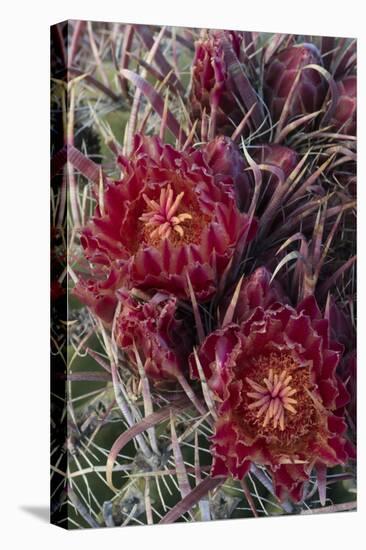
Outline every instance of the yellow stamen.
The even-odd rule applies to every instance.
[[[264,417],[262,424],[265,428],[272,420],[272,425],[275,430],[278,426],[282,432],[285,428],[285,410],[292,414],[296,414],[297,410],[293,407],[298,401],[291,397],[297,391],[288,385],[292,381],[292,376],[288,376],[285,370],[279,374],[270,369],[267,376],[263,380],[263,386],[247,377],[246,380],[248,384],[254,391],[247,392],[247,396],[255,400],[247,406],[251,410],[259,408],[257,414],[257,418]]]
[[[174,199],[174,194],[170,184],[166,188],[162,188],[160,192],[159,203],[151,199],[144,193],[143,198],[150,211],[143,213],[139,219],[145,223],[146,227],[152,228],[150,235],[151,238],[159,237],[163,239],[170,237],[172,228],[182,239],[184,236],[184,230],[181,224],[188,220],[192,220],[192,216],[188,213],[176,214],[184,196],[184,192],[179,193]]]

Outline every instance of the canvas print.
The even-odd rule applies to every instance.
[[[51,509],[52,523],[68,529],[114,527],[352,511],[356,509],[356,39],[348,38],[71,20],[51,27]]]

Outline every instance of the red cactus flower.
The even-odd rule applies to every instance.
[[[255,222],[250,222],[246,214],[240,213],[235,203],[235,173],[230,177],[227,169],[221,180],[220,174],[221,166],[217,169],[212,161],[212,143],[209,156],[205,148],[181,152],[168,145],[164,145],[159,138],[136,136],[130,158],[119,156],[119,163],[122,169],[122,179],[107,184],[104,192],[103,203],[97,206],[93,217],[82,231],[81,242],[86,256],[91,263],[107,273],[112,269],[118,274],[120,287],[162,290],[183,299],[189,297],[187,282],[188,276],[198,301],[203,301],[210,298],[216,291],[219,280],[230,261],[241,238],[245,233],[248,240],[254,236]],[[234,166],[237,161],[230,148],[225,151],[228,157],[224,163],[228,167],[232,157]],[[84,286],[75,290],[85,300]]]
[[[357,80],[356,76],[347,76],[337,82],[337,86],[339,95],[335,111],[330,122],[333,126],[334,130],[339,131],[345,134],[354,136],[356,133],[356,118],[357,96]]]
[[[252,311],[258,307],[266,309],[276,302],[282,302],[286,300],[285,295],[279,283],[276,281],[271,282],[271,274],[265,267],[259,267],[251,276],[243,280],[235,309],[235,319],[240,322],[244,321],[250,315]]]
[[[296,166],[298,162],[298,154],[291,148],[275,144],[266,144],[254,149],[253,150],[253,158],[258,163],[268,164],[280,168],[283,172],[285,177],[288,177]]]
[[[288,120],[298,115],[310,114],[320,109],[327,93],[327,86],[324,79],[319,72],[314,69],[304,69],[305,66],[312,64],[322,65],[320,53],[313,44],[304,43],[286,48],[272,57],[265,70],[264,83],[264,93],[267,104],[271,113],[273,122],[278,121],[291,90],[291,95],[289,103]]]
[[[224,134],[232,134],[235,126],[242,120],[244,113],[238,104],[238,100],[235,96],[240,97],[235,92],[235,86],[229,74],[220,32],[213,32],[208,33],[196,43],[195,56],[193,61],[190,100],[190,106],[193,119],[201,120],[204,109],[209,116],[214,110],[216,114],[216,129]],[[242,34],[232,31],[224,34],[231,44],[237,59],[241,60]]]
[[[74,295],[83,303],[89,307],[104,323],[109,324],[112,322],[117,302],[116,292],[122,284],[122,280],[121,273],[112,266],[106,270],[102,268],[93,269],[93,277],[87,278],[80,277],[78,283],[73,291]]]
[[[225,136],[219,136],[206,144],[205,149],[205,157],[214,175],[214,179],[218,184],[227,185],[229,189],[232,188],[234,181],[234,188],[237,204],[240,210],[244,211],[249,207],[252,191],[254,185],[249,174],[246,170],[246,164],[243,156],[233,141]]]
[[[299,161],[297,153],[291,148],[275,144],[266,144],[254,149],[252,155],[254,160],[259,164],[265,164],[281,169],[283,176],[283,180],[286,180],[297,165]],[[271,198],[274,193],[279,182],[278,177],[270,172],[264,171],[263,173],[262,188],[262,195],[265,201]]]
[[[268,286],[268,275],[263,269],[251,276],[244,286],[243,295],[247,301],[239,306],[233,322],[209,335],[200,347],[198,356],[208,383],[218,401],[218,416],[212,450],[213,456],[212,475],[231,475],[241,479],[248,471],[252,463],[266,466],[272,474],[277,495],[281,500],[288,496],[297,501],[302,499],[304,484],[313,468],[345,464],[354,451],[345,436],[346,426],[341,410],[350,398],[336,371],[340,359],[342,346],[330,340],[328,320],[323,319],[314,297],[307,298],[296,308],[275,300],[277,292]],[[198,376],[195,361],[191,356],[190,363],[193,376]]]
[[[270,272],[265,267],[260,267],[249,277],[244,279],[241,284],[238,298],[236,302],[233,314],[236,320],[241,322],[247,319],[247,318],[257,306],[266,309],[274,303],[285,301],[286,298],[281,286],[277,281],[270,282],[271,276]],[[220,301],[221,321],[223,322],[224,317],[232,300],[235,290],[235,285],[227,293],[225,297]]]
[[[179,376],[187,370],[188,357],[193,345],[193,337],[188,323],[177,310],[176,298],[166,296],[161,294],[157,294],[146,302],[142,302],[125,291],[119,291],[119,296],[123,304],[121,311],[116,320],[115,335],[117,344],[127,353],[129,360],[129,365],[134,366],[138,371],[137,360],[141,360],[145,372],[151,379],[159,381],[179,378]]]

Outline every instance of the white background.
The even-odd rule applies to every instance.
[[[1,43],[0,192],[0,316],[1,322],[0,373],[1,460],[0,479],[0,541],[5,549],[35,548],[39,549],[84,548],[168,548],[239,548],[304,549],[325,547],[334,550],[360,546],[365,518],[365,407],[362,397],[365,390],[365,349],[362,336],[366,334],[364,309],[365,303],[365,208],[366,190],[365,167],[365,29],[361,1],[296,0],[290,1],[178,0],[164,1],[56,0],[42,2],[13,0],[2,4],[0,36]],[[48,147],[49,125],[49,25],[68,18],[226,28],[257,31],[270,31],[359,37],[359,166],[358,195],[360,224],[359,233],[359,335],[359,395],[360,399],[359,430],[359,512],[310,517],[228,521],[199,524],[70,532],[48,525],[46,517],[49,485],[49,360],[48,355],[49,277],[48,256],[49,168]]]

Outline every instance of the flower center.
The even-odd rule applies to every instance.
[[[279,374],[270,369],[268,377],[263,378],[263,385],[260,384],[247,377],[246,380],[249,385],[254,391],[247,392],[247,396],[255,400],[248,406],[249,410],[258,409],[257,418],[263,419],[262,424],[264,428],[272,421],[273,428],[276,429],[278,425],[281,431],[285,430],[286,413],[296,414],[297,410],[293,407],[298,401],[292,397],[297,390],[292,388],[290,384],[292,378],[285,369]]]
[[[244,358],[240,368],[241,390],[241,403],[236,413],[238,422],[249,439],[262,437],[271,442],[271,450],[283,461],[297,453],[301,454],[307,447],[308,442],[315,430],[323,433],[323,427],[327,422],[327,418],[320,404],[316,385],[312,382],[311,364],[306,362],[300,362],[297,357],[288,349],[272,351],[250,357]]]
[[[187,213],[182,213],[178,214],[178,210],[181,204],[184,195],[184,191],[174,197],[174,193],[169,183],[168,188],[163,188],[160,193],[159,202],[152,200],[143,193],[143,197],[150,210],[142,214],[139,219],[143,222],[150,232],[150,238],[153,239],[157,237],[161,239],[167,239],[173,230],[182,238],[184,237],[184,229],[182,225],[185,221],[193,219],[191,215]]]

